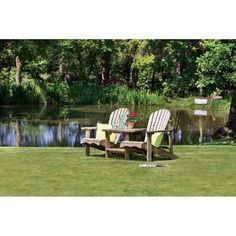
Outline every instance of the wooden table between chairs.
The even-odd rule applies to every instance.
[[[110,134],[113,133],[120,133],[124,135],[124,139],[125,141],[129,141],[129,135],[133,133],[142,132],[146,131],[146,128],[134,128],[130,129],[112,128],[107,128],[102,130],[105,131],[105,139],[106,137],[105,144],[105,156],[106,158],[109,157],[109,152],[119,152],[124,153],[124,157],[125,159],[129,159],[129,153],[124,151],[126,150],[123,148],[111,148],[110,141]]]

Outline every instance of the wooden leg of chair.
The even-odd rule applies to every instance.
[[[151,138],[151,134],[147,134],[147,162],[153,161],[152,160],[152,149]]]
[[[106,137],[105,142],[105,158],[108,158],[109,157],[109,153],[108,149],[110,148],[110,133],[109,132],[105,132],[105,139]]]
[[[85,136],[86,138],[90,138],[91,131],[90,130],[86,130],[85,132]]]
[[[90,156],[90,146],[86,144],[85,147],[85,154],[86,156]]]
[[[177,157],[177,156],[170,152],[163,149],[159,148],[152,147],[154,153],[155,153],[162,157],[166,157],[172,159],[178,158]]]
[[[85,154],[86,156],[90,156],[90,146],[86,144],[85,145]],[[88,138],[90,137],[90,133],[91,131],[90,130],[86,130],[85,133],[85,137]]]
[[[130,157],[129,150],[127,148],[125,149],[124,158],[125,160],[129,160],[129,155]],[[130,134],[126,133],[124,139],[126,140],[124,141],[129,141],[129,135]]]
[[[172,154],[173,153],[173,149],[172,138],[172,131],[168,131],[168,138],[169,150]],[[170,121],[168,124],[168,130],[171,130],[172,126]]]
[[[170,152],[173,153],[173,148],[172,141],[171,132],[168,132],[168,147]]]
[[[129,150],[127,149],[125,149],[124,158],[125,160],[129,160],[129,155],[130,157]]]

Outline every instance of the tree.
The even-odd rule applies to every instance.
[[[236,81],[236,59],[235,55],[236,45],[234,41],[210,40],[204,40],[201,44],[203,52],[196,60],[197,64],[197,68],[196,73],[198,76],[198,80],[196,81],[196,85],[202,95],[208,96],[213,93],[217,93],[219,95],[226,95],[230,93],[235,87]]]
[[[152,81],[153,73],[154,67],[153,69],[154,63],[154,58],[155,58],[153,54],[149,49],[148,40],[132,40],[128,43],[130,43],[131,49],[132,55],[133,53],[131,68],[130,68],[131,73],[130,78],[131,76],[131,81],[133,88],[138,88],[144,90],[151,90],[152,88]]]
[[[199,53],[198,40],[151,40],[150,43],[151,48],[155,56],[155,72],[153,78],[154,87],[161,88],[160,92],[162,92],[168,96],[179,96],[183,97],[191,95],[189,94],[195,92],[195,82],[196,78],[195,71],[196,65],[195,60]]]
[[[219,139],[217,138],[223,138],[236,137],[236,90],[234,90],[232,96],[232,98],[229,113],[228,120],[225,126],[220,128],[213,134],[213,138]]]
[[[200,91],[204,95],[210,95],[215,92],[221,95],[228,95],[236,86],[236,45],[235,40],[153,40],[142,39],[116,40],[112,39],[108,40],[86,40],[0,40],[0,91],[4,91],[9,88],[9,96],[13,95],[15,90],[14,86],[21,84],[21,80],[24,82],[21,87],[29,87],[33,85],[38,91],[41,89],[43,95],[53,94],[59,96],[64,93],[63,87],[69,90],[77,91],[80,86],[100,86],[101,83],[106,86],[112,83],[122,82],[134,90],[147,90],[151,92],[157,92],[169,97],[183,97],[199,95]],[[16,60],[17,55],[21,57]],[[21,89],[26,93],[26,89]],[[65,79],[68,83],[64,83]]]
[[[212,136],[214,138],[221,138],[236,137],[236,72],[236,45],[234,40],[202,40],[203,53],[197,58],[197,74],[199,78],[196,84],[200,91],[204,95],[210,95],[216,93],[220,95],[226,95],[232,93],[232,98],[230,107],[228,120],[225,126],[218,129]]]

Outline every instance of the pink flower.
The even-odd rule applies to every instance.
[[[136,116],[135,112],[130,112],[130,117],[134,118]]]

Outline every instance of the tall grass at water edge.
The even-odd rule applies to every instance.
[[[124,85],[119,85],[101,86],[97,84],[84,85],[76,84],[69,88],[68,95],[70,103],[76,105],[97,105],[101,104],[118,105],[129,105],[133,106],[136,105],[153,106],[151,105],[159,106],[163,106],[172,108],[175,107],[190,107],[196,109],[198,108],[203,109],[207,108],[224,109],[228,109],[230,104],[229,100],[222,100],[224,99],[213,101],[210,105],[204,106],[200,106],[194,103],[194,97],[182,98],[177,98],[171,99],[166,97],[158,92],[154,92],[143,90],[137,90],[131,89]]]
[[[144,90],[131,89],[124,85],[119,85],[101,86],[97,84],[83,85],[79,83],[70,86],[65,82],[58,82],[54,84],[48,84],[42,87],[32,80],[28,80],[23,82],[21,87],[17,88],[15,85],[14,81],[11,81],[0,83],[0,104],[2,105],[6,104],[17,105],[38,105],[42,104],[57,105],[63,104],[72,105],[97,105],[101,104],[118,105],[129,105],[133,106],[136,105],[153,106],[151,105],[170,107],[185,107],[200,108],[200,106],[194,104],[194,97],[184,98],[167,99],[165,96],[157,92],[152,92]],[[210,107],[206,106],[201,108],[211,108],[209,107],[224,109],[229,107],[229,102],[224,100],[213,101]]]
[[[71,97],[73,97],[74,103],[83,105],[88,104],[106,104],[129,105],[164,105],[167,101],[165,97],[157,93],[154,93],[142,90],[134,90],[130,89],[126,86],[111,85],[106,87],[104,87],[97,85],[92,85],[88,86],[80,86],[74,87],[71,93]]]

